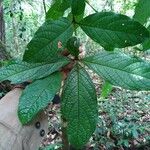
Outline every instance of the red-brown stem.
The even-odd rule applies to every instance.
[[[70,148],[68,147],[70,147],[68,139],[67,130],[67,126],[66,122],[62,119],[62,141],[63,145],[62,150],[69,150]]]

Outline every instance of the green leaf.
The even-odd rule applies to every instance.
[[[57,62],[47,63],[40,63],[32,64],[25,62],[14,61],[5,66],[1,68],[0,69],[0,82],[4,81],[5,80],[10,80],[13,84],[16,83],[20,83],[25,81],[39,79],[49,75],[50,74],[58,70],[63,66],[64,66],[70,62],[66,59],[62,58],[60,59],[58,59]]]
[[[150,90],[150,63],[144,61],[139,58],[135,57],[131,57],[126,55],[122,53],[108,52],[102,52],[92,56],[88,57],[83,60],[85,64],[86,65],[92,70],[94,71],[100,76],[109,82],[113,85],[119,86],[125,88],[125,89],[138,90]]]
[[[75,20],[75,22],[79,22],[83,19],[84,15],[84,13],[80,14],[82,15],[75,16],[71,13],[73,12],[70,12],[67,17],[70,21]],[[79,25],[75,23],[74,26],[74,30],[76,30],[79,26]]]
[[[86,17],[79,23],[80,26],[87,35],[92,39],[98,43],[102,46],[107,50],[107,48],[111,49],[116,48],[123,48],[129,46],[133,46],[137,44],[141,43],[147,39],[148,37],[149,39],[149,33],[145,27],[144,27],[139,23],[135,21],[124,15],[112,13],[113,12],[102,12],[100,13],[96,13]]]
[[[129,147],[129,141],[125,139],[124,141],[123,139],[123,144],[125,147]]]
[[[52,4],[50,8],[46,14],[46,19],[51,19],[56,20],[63,16],[66,9],[67,10],[70,6],[70,2],[69,4],[68,0],[53,0]]]
[[[138,21],[142,24],[145,24],[150,16],[150,0],[139,0],[139,1],[136,6],[135,11],[134,19]]]
[[[97,119],[97,102],[96,91],[92,82],[92,81],[84,68],[77,64],[71,72],[68,77],[66,83],[65,81],[65,85],[62,96],[62,112],[63,116],[66,120],[68,125],[67,128],[68,135],[70,143],[76,148],[80,148],[86,144],[92,135],[96,127]]]
[[[51,20],[47,20],[38,30],[35,34],[34,38],[31,40],[27,47],[29,49],[27,50],[26,50],[24,55],[23,60],[29,62],[47,62],[57,57],[58,55],[58,51],[60,51],[60,49],[58,47],[58,43],[61,42],[63,47],[65,47],[66,43],[73,33],[73,29],[72,24],[69,20],[65,18],[61,18],[61,19],[53,21]]]
[[[85,9],[85,0],[71,0],[72,14],[76,16],[83,14]]]
[[[134,128],[131,130],[133,138],[137,139],[139,135],[137,130],[138,129]]]
[[[77,57],[79,54],[80,41],[81,40],[76,37],[72,37],[68,40],[67,45],[67,49],[72,55]]]
[[[146,51],[150,49],[150,38],[144,42],[142,46],[143,46],[143,49],[141,50]]]
[[[143,51],[146,51],[150,49],[150,38],[149,38],[142,44],[143,48]],[[150,33],[150,26],[147,27],[149,28],[147,28]]]
[[[103,98],[107,98],[111,92],[113,88],[112,86],[109,82],[105,81],[104,85],[102,87],[101,97]]]
[[[39,148],[39,150],[57,150],[57,149],[62,147],[62,145],[60,144],[51,144],[43,148]]]
[[[23,92],[20,98],[18,111],[18,115],[20,120],[23,125],[28,123],[32,120],[33,120],[35,116],[51,102],[55,95],[59,90],[61,86],[61,74],[59,73],[55,73],[51,75],[44,79],[35,81],[35,82],[28,86],[27,87]]]

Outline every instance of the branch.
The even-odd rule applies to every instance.
[[[86,2],[97,14],[98,11],[86,0]]]
[[[46,17],[46,11],[47,13],[46,9],[46,5],[45,0],[43,0],[43,3],[45,15]]]

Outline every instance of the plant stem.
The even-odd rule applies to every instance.
[[[98,11],[86,0],[86,2],[97,14]]]
[[[73,23],[75,36],[77,36],[76,23],[75,16],[73,16]]]
[[[46,5],[45,0],[43,0],[43,3],[45,15],[46,17],[46,11],[47,13],[46,9]]]
[[[67,128],[67,123],[65,119],[64,120],[63,115],[61,115],[61,119],[62,133],[62,141],[63,147],[62,145],[62,150],[69,150],[70,149],[69,140],[68,142]],[[61,98],[63,89],[64,84],[64,80],[66,79],[65,75],[63,75],[63,80],[61,84],[61,88],[62,87],[59,92],[59,95]]]
[[[62,140],[63,146],[62,150],[69,150],[70,148],[68,139],[67,130],[67,126],[65,121],[64,120],[63,118],[62,120]]]

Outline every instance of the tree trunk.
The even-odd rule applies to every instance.
[[[1,60],[6,60],[10,58],[6,51],[5,42],[5,24],[3,16],[3,9],[2,0],[0,0],[0,62],[3,61]],[[11,90],[11,86],[10,83],[5,81],[5,82],[0,83],[0,93],[6,93]],[[0,67],[1,67],[1,63],[0,63]],[[1,95],[0,97],[1,99]]]
[[[0,60],[5,60],[9,58],[7,52],[6,54],[5,43],[5,24],[3,16],[3,9],[2,0],[0,0]]]

